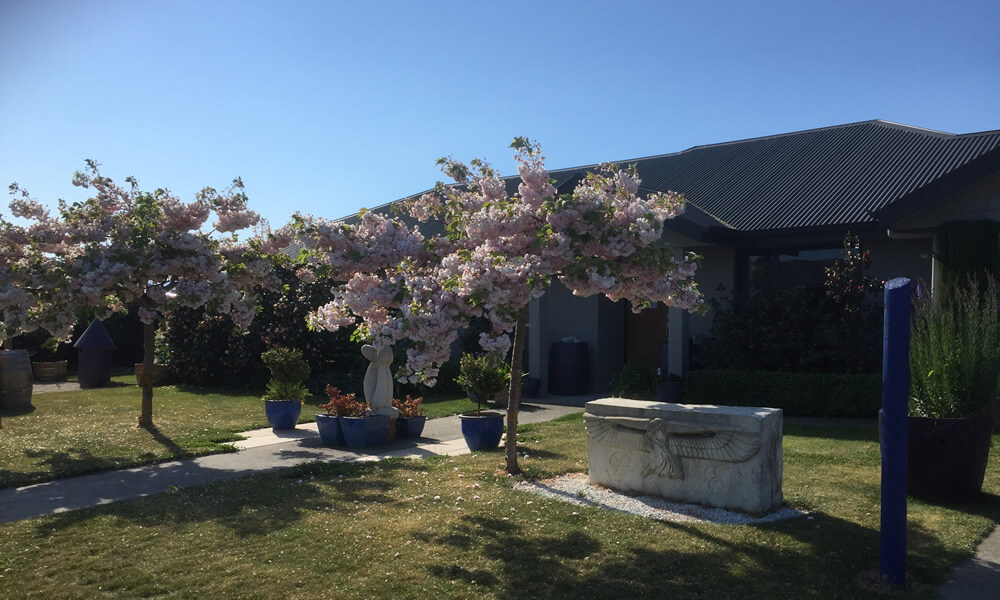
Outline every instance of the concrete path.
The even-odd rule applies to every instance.
[[[459,418],[455,416],[427,421],[422,437],[417,440],[402,441],[367,451],[328,448],[322,445],[314,424],[301,425],[289,432],[274,432],[270,429],[243,432],[247,439],[235,444],[241,450],[235,453],[210,455],[188,460],[164,462],[131,469],[93,474],[27,486],[0,490],[0,523],[30,518],[129,499],[167,491],[175,487],[186,487],[267,472],[312,461],[366,461],[394,457],[424,457],[436,455],[455,455],[468,453],[461,431]],[[519,417],[519,424],[542,422],[582,410],[582,406],[558,406],[531,403],[522,407]]]
[[[939,590],[938,597],[943,600],[990,600],[1000,597],[1000,525],[978,547],[975,555],[963,562],[950,573],[945,583]]]

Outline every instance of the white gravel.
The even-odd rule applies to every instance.
[[[742,513],[727,510],[674,502],[651,496],[631,496],[616,492],[610,489],[590,484],[585,473],[575,473],[552,479],[533,482],[527,481],[517,483],[513,488],[577,505],[609,509],[658,520],[680,522],[709,522],[718,524],[741,525],[766,523],[801,516],[806,513],[790,508],[783,508],[758,518]]]

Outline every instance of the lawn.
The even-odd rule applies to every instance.
[[[259,393],[179,387],[161,387],[154,390],[154,430],[135,429],[141,397],[133,375],[114,376],[110,387],[78,391],[34,394],[32,400],[34,409],[29,412],[0,408],[3,427],[0,431],[0,488],[18,486],[87,473],[125,468],[171,459],[234,451],[229,443],[241,439],[238,432],[268,426]],[[425,412],[432,418],[469,410],[475,405],[460,393],[444,393],[425,399]],[[315,405],[324,401],[314,397],[303,408],[301,422],[313,421],[318,410]]]
[[[755,527],[657,522],[625,514],[566,504],[511,489],[515,479],[497,473],[503,458],[499,451],[459,457],[357,464],[311,464],[271,474],[186,489],[132,501],[0,526],[0,597],[90,598],[189,597],[232,598],[567,598],[884,598],[861,583],[878,565],[879,453],[874,430],[789,426],[784,439],[784,493],[790,505],[810,512],[807,516]],[[975,504],[951,509],[910,501],[908,572],[915,582],[909,591],[892,597],[931,598],[949,569],[967,555],[1000,517],[1000,436],[996,437],[985,494]],[[530,456],[521,462],[531,476],[539,478],[586,470],[585,436],[579,414],[555,422],[522,427],[521,444]]]

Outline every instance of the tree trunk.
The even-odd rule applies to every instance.
[[[156,323],[147,324],[143,323],[143,346],[144,350],[143,369],[140,384],[142,390],[141,413],[138,422],[139,428],[153,428],[152,416],[153,408],[153,387],[152,383],[154,358]]]
[[[521,399],[522,375],[522,366],[528,316],[528,310],[526,306],[518,315],[515,326],[513,349],[511,361],[511,375],[507,413],[506,449],[506,471],[513,476],[521,473],[517,459],[517,433],[518,413]]]

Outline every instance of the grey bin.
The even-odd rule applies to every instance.
[[[100,387],[109,384],[112,362],[112,352],[117,348],[103,324],[99,319],[94,319],[90,325],[73,346],[78,349],[78,380],[81,387]]]

